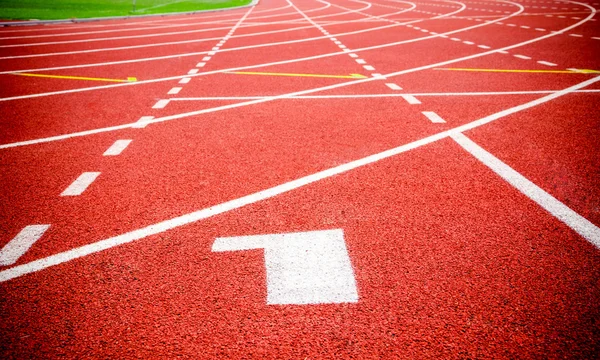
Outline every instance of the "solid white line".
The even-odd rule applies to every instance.
[[[372,71],[376,69],[372,66],[370,65],[365,65],[363,67],[365,70]]]
[[[445,138],[453,134],[473,129],[504,117],[539,105],[570,93],[600,81],[600,75],[570,87],[520,105],[499,112],[449,130],[444,131],[410,143],[331,168],[270,188],[207,208],[154,224],[113,237],[56,254],[5,270],[0,272],[0,282],[2,282],[80,258],[153,235],[236,209],[303,187],[321,180],[353,170],[423,146]]]
[[[572,229],[600,250],[600,229],[595,225],[574,211],[532,182],[516,171],[508,165],[485,150],[461,133],[454,133],[451,136],[459,145],[510,184],[522,193]]]
[[[164,100],[160,100],[153,106],[151,107],[154,109],[161,109],[165,107],[169,102],[169,100],[167,99],[162,99]]]
[[[121,154],[122,152],[132,141],[131,139],[126,139],[128,140],[116,140],[103,154],[103,156],[116,156]]]
[[[432,111],[423,111],[422,114],[426,116],[432,123],[445,123],[447,122],[436,113]]]
[[[50,225],[29,225],[24,228],[8,243],[0,250],[0,266],[7,266],[12,265],[47,231]]]
[[[538,61],[536,62],[543,65],[552,66],[557,66],[557,64],[545,61]]]
[[[154,119],[154,116],[142,116],[138,121],[131,126],[133,128],[145,128],[150,122],[150,121]]]
[[[187,77],[186,78],[182,78],[179,82],[179,84],[186,84],[190,82],[191,80],[191,78]]]
[[[155,123],[167,121],[218,111],[267,102],[317,92],[353,85],[376,80],[372,78],[366,78],[332,85],[279,95],[262,98],[240,103],[226,105],[158,118],[151,122]],[[0,149],[5,149],[10,148],[63,140],[78,137],[130,128],[133,124],[122,124],[108,127],[48,137],[4,144],[0,144]],[[481,57],[492,54],[506,50],[491,50],[490,51],[449,60],[437,63],[386,74],[386,77],[391,77],[433,68]],[[503,49],[511,49],[519,47],[555,36],[557,34],[548,34],[540,37],[504,47]],[[566,31],[577,26],[585,22],[596,14],[596,10],[590,7],[592,13],[585,19],[562,30]],[[214,72],[208,72],[199,75],[210,74]],[[486,26],[485,24],[470,27]],[[4,98],[4,100],[9,99],[17,99],[15,98]],[[372,48],[364,48],[363,51]],[[266,66],[261,63],[260,67]],[[380,45],[375,48],[381,48]]]
[[[408,103],[412,105],[421,104],[421,103],[416,97],[412,95],[408,95],[404,94],[405,95],[401,95]]]
[[[518,55],[515,55],[513,56],[521,59],[528,60],[532,58],[527,56],[516,54]]]
[[[60,196],[77,196],[82,194],[95,180],[100,174],[100,172],[84,172],[70,185],[62,192]]]
[[[181,87],[175,87],[171,89],[170,89],[167,94],[170,95],[174,95],[179,93],[182,89]]]
[[[402,90],[402,88],[398,85],[394,83],[386,83],[386,86],[390,88],[392,90]]]

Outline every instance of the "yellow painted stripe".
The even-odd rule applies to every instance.
[[[467,68],[435,68],[434,70],[458,71],[475,72],[488,72],[511,73],[550,73],[573,74],[593,74],[600,73],[600,71],[584,69],[579,70],[575,71],[569,70],[528,70],[506,69],[489,69]]]
[[[52,78],[59,79],[81,80],[90,81],[116,82],[134,82],[138,79],[134,77],[129,77],[125,80],[121,79],[94,78],[88,77],[68,76],[52,75],[42,74],[22,73],[10,73],[13,75],[32,77]]]
[[[231,74],[252,75],[275,76],[299,77],[307,77],[330,78],[336,78],[353,79],[357,79],[368,78],[365,76],[360,74],[340,75],[334,75],[312,74],[308,74],[286,73],[281,73],[259,72],[226,72]]]

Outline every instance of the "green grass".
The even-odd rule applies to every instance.
[[[249,4],[252,0],[136,0],[136,12],[133,11],[132,0],[0,0],[0,19],[11,20],[23,20],[36,19],[45,20],[100,17],[157,14],[162,13],[195,11],[225,8]]]

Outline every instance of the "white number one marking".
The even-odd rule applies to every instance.
[[[212,247],[213,252],[235,251],[257,249],[264,249],[267,280],[267,304],[313,304],[336,303],[353,303],[358,301],[358,295],[353,271],[346,247],[342,229],[331,230],[280,234],[217,238]]]

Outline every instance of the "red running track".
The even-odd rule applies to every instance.
[[[571,1],[462,1],[262,0],[254,7],[193,15],[0,29],[0,183],[0,303],[3,358],[330,358],[591,358],[600,352],[600,188],[598,95],[600,36],[596,3]],[[299,244],[282,237],[238,251],[215,252],[228,237],[308,232]],[[342,248],[335,251],[325,245],[300,251],[331,230],[341,235]],[[282,272],[284,253],[299,270]]]

